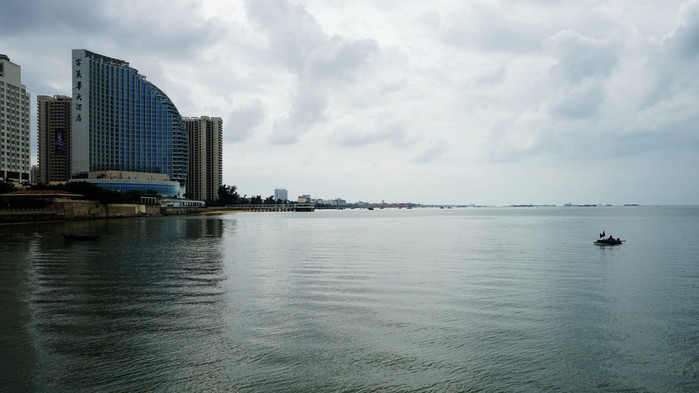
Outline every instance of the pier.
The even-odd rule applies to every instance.
[[[229,205],[218,207],[212,207],[208,208],[205,214],[212,214],[226,212],[283,212],[306,211],[314,211],[312,204],[309,208],[308,204],[300,204],[253,204],[233,205]]]

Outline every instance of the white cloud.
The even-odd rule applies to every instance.
[[[596,40],[582,35],[572,30],[565,30],[557,33],[553,36],[546,38],[542,44],[544,51],[553,54],[557,59],[557,64],[550,69],[557,78],[573,83],[579,82],[585,78],[608,76],[617,62],[615,49],[610,43],[603,40]]]
[[[369,128],[363,127],[357,124],[352,124],[340,130],[336,130],[333,139],[338,145],[346,147],[359,147],[379,143],[388,143],[396,147],[402,147],[412,143],[405,129],[405,125],[399,122],[386,125],[379,124],[376,128]]]
[[[260,100],[256,99],[243,106],[237,108],[230,112],[226,119],[225,128],[225,137],[226,141],[241,142],[250,138],[256,127],[261,123],[265,116],[264,108]]]
[[[127,61],[167,93],[185,116],[223,116],[225,145],[224,183],[238,185],[242,193],[268,195],[280,185],[294,193],[368,200],[498,203],[562,203],[599,186],[596,176],[602,169],[635,179],[605,186],[594,202],[624,203],[631,194],[636,203],[697,203],[699,142],[695,126],[699,121],[699,0],[573,1],[408,1],[400,2],[295,0],[110,2],[29,0],[7,3],[0,14],[0,51],[22,66],[22,77],[32,95],[70,94],[70,49],[83,48]],[[541,178],[569,179],[563,191]],[[653,192],[660,178],[668,195]],[[679,175],[664,180],[659,168]]]

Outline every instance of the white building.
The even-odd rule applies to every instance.
[[[287,201],[288,199],[288,192],[286,189],[280,188],[276,188],[274,191],[274,197],[275,201],[278,200]]]
[[[30,112],[29,104],[30,96],[26,91],[26,87],[21,82],[21,67],[11,62],[8,56],[0,54],[0,177],[4,180],[30,182],[30,126],[29,122]]]

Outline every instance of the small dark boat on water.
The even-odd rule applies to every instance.
[[[615,239],[603,239],[595,241],[594,244],[603,246],[610,245],[617,245],[621,244],[626,241],[617,238]]]
[[[94,241],[98,239],[100,235],[86,235],[66,234],[62,234],[63,237],[65,241]]]
[[[619,245],[626,241],[619,238],[614,238],[613,236],[605,237],[605,232],[600,233],[600,239],[599,239],[593,243],[596,245],[604,246],[611,245]]]

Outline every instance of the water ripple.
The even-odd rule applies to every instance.
[[[339,392],[410,391],[696,391],[699,368],[698,309],[699,209],[681,211],[629,210],[588,210],[562,209],[490,209],[330,212],[308,214],[240,214],[216,217],[173,217],[160,219],[95,221],[20,228],[3,232],[5,241],[0,247],[1,350],[4,360],[0,383],[10,391],[312,391]],[[630,241],[621,248],[603,249],[590,245],[589,235],[599,230],[600,222],[623,231]],[[58,233],[100,233],[100,242],[65,244]],[[663,230],[662,241],[649,241],[660,236],[647,228]]]

